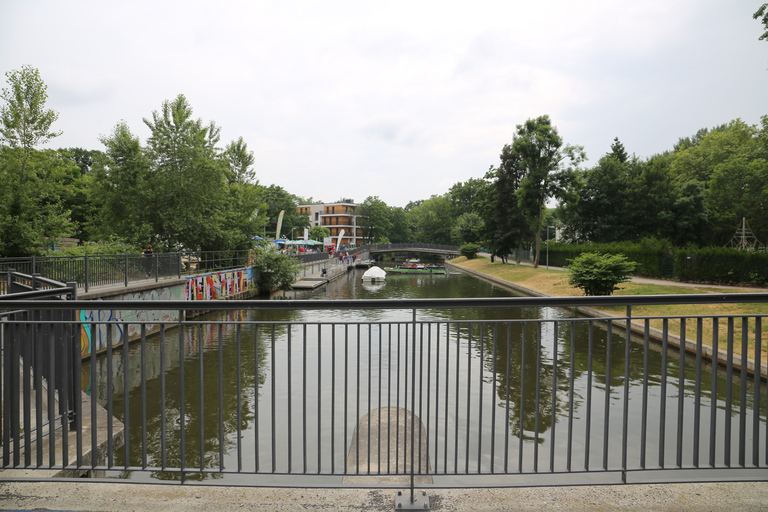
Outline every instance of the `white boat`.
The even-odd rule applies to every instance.
[[[386,276],[386,272],[382,268],[375,266],[370,268],[363,274],[362,279],[363,282],[373,282],[371,283],[380,282],[384,282]]]

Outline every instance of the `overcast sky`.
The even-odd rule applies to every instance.
[[[762,0],[597,0],[461,2],[432,1],[382,2],[263,2],[137,1],[111,2],[0,0],[0,72],[31,65],[39,69],[48,87],[48,106],[61,114],[54,127],[64,133],[49,146],[103,149],[98,136],[107,135],[123,119],[144,144],[150,132],[141,120],[181,93],[187,97],[197,117],[221,126],[222,144],[242,136],[255,155],[255,169],[261,185],[276,184],[299,196],[329,202],[344,197],[360,202],[373,194],[393,207],[446,192],[455,183],[482,177],[491,165],[497,165],[502,145],[511,142],[516,124],[547,113],[567,143],[583,145],[592,165],[618,136],[629,153],[644,157],[670,149],[679,137],[738,118],[755,125],[768,110],[768,41],[757,40],[764,29],[752,16]]]

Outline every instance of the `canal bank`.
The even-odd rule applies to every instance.
[[[447,267],[466,273],[526,296],[539,297],[550,297],[551,295],[472,269],[450,262],[446,262]],[[683,339],[678,335],[668,332],[666,336],[668,344],[678,349],[684,347],[685,352],[696,356],[698,348],[696,341],[688,338]],[[728,364],[729,354],[727,350],[718,349],[717,354],[711,345],[702,343],[702,357],[708,361],[717,360],[719,365],[724,366]],[[609,320],[618,316],[593,307],[578,307],[574,310],[581,316]],[[664,333],[660,328],[649,327],[649,335],[652,340],[661,343],[664,338]],[[634,335],[645,336],[645,325],[632,321],[631,328]],[[747,358],[746,367],[748,375],[753,375],[758,371],[754,358]],[[731,363],[734,370],[741,373],[742,365],[740,358],[733,357]],[[762,364],[759,369],[760,375],[764,380],[768,375],[768,365]],[[622,320],[613,320],[614,327],[625,328],[627,323]],[[686,283],[680,283],[681,286],[686,286]],[[671,282],[667,284],[675,284]]]

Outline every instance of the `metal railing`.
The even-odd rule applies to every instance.
[[[764,314],[737,315],[633,316],[633,306],[675,304],[768,303],[768,294],[403,300],[143,302],[126,300],[120,307],[127,310],[224,311],[227,318],[208,320],[93,322],[84,323],[33,318],[13,319],[0,324],[4,333],[25,328],[33,336],[28,343],[46,343],[45,326],[103,333],[104,347],[91,343],[90,359],[83,367],[83,385],[108,413],[100,421],[95,407],[85,414],[91,433],[122,420],[126,433],[123,447],[107,440],[103,458],[63,455],[46,461],[8,453],[11,446],[5,440],[3,468],[65,468],[151,473],[159,478],[188,482],[214,478],[221,484],[400,487],[421,488],[678,481],[768,479],[768,394],[760,374],[765,372]],[[104,302],[9,302],[14,309],[108,308]],[[622,307],[610,325],[604,320],[572,316],[569,308],[581,306]],[[34,452],[43,439],[26,436],[17,448]],[[140,335],[137,345],[117,345],[132,326]],[[37,388],[22,390],[23,404],[39,401]],[[90,443],[75,427],[77,450]],[[349,310],[365,312],[366,320],[348,320]],[[721,364],[706,362],[714,354],[724,356]],[[382,483],[381,476],[403,478]],[[159,335],[147,334],[160,323]],[[676,341],[689,352],[675,350]]]
[[[53,300],[60,302],[76,299],[77,289],[75,283],[64,284],[36,275],[23,274],[10,270],[0,273],[0,278],[4,284],[4,292],[0,297],[0,345],[1,349],[0,378],[2,409],[0,420],[0,444],[4,446],[3,454],[6,464],[12,450],[17,464],[22,439],[37,436],[38,440],[58,421],[67,424],[76,421],[79,403],[80,373],[78,368],[80,343],[79,331],[76,327],[76,311],[72,309],[49,308],[15,309],[18,300]],[[30,397],[33,389],[38,393],[37,407],[23,397]],[[43,407],[43,396],[46,403]]]

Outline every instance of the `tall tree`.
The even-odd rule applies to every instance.
[[[563,145],[563,141],[547,115],[534,119],[528,119],[523,125],[518,125],[513,139],[512,148],[521,157],[521,166],[527,171],[516,193],[522,209],[536,222],[536,246],[534,267],[538,267],[540,252],[543,209],[548,199],[562,196],[573,176],[571,166],[576,166],[586,158],[581,146]],[[570,166],[563,166],[567,160]]]
[[[41,78],[38,70],[30,66],[24,66],[19,70],[14,70],[6,73],[7,81],[11,88],[2,88],[2,98],[7,104],[0,106],[0,145],[5,144],[13,148],[21,148],[21,167],[19,175],[19,185],[22,185],[25,177],[26,167],[30,152],[34,147],[62,134],[49,129],[58,118],[58,113],[51,109],[46,109],[47,93],[47,87]]]
[[[383,200],[379,199],[378,196],[370,196],[362,202],[356,212],[360,217],[360,224],[362,228],[363,240],[367,243],[384,243],[384,239],[389,240],[388,235],[392,227],[392,223],[390,219],[390,209]]]
[[[611,146],[611,153],[608,155],[614,157],[622,164],[627,162],[628,156],[624,147],[617,137],[615,137],[614,142]]]
[[[192,108],[184,96],[180,94],[175,100],[163,102],[161,111],[153,111],[151,119],[144,118],[144,122],[152,132],[148,140],[148,153],[158,184],[154,201],[149,205],[156,211],[155,236],[160,244],[168,248],[185,248],[190,250],[219,249],[223,239],[221,231],[226,199],[226,162],[216,147],[221,129],[212,122],[205,126],[201,119],[192,119]]]
[[[297,206],[301,203],[295,195],[291,194],[278,185],[271,185],[263,190],[264,194],[263,199],[267,206],[265,234],[270,237],[275,235],[279,215],[281,211],[285,211],[280,236],[289,236],[292,230],[296,233],[306,227],[309,227],[309,218],[305,215],[299,215],[297,211]]]

